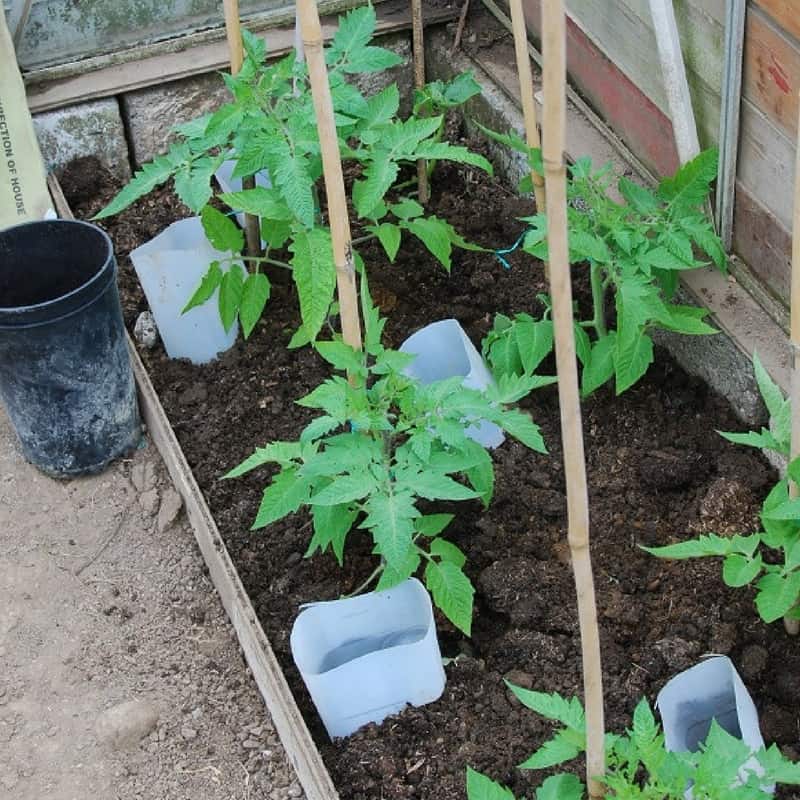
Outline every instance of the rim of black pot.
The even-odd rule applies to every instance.
[[[20,316],[45,310],[53,305],[66,302],[83,293],[87,293],[91,287],[102,279],[111,263],[111,278],[114,274],[116,262],[113,243],[107,232],[95,224],[83,220],[69,219],[51,219],[49,220],[34,220],[21,223],[0,230],[0,246],[4,237],[13,232],[17,232],[24,228],[76,226],[91,230],[100,236],[105,242],[107,253],[95,272],[88,280],[66,293],[42,302],[23,306],[0,306],[0,314],[8,317],[16,315]]]

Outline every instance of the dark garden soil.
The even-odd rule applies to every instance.
[[[298,321],[296,298],[281,288],[251,339],[204,368],[167,360],[161,348],[142,353],[183,448],[340,792],[343,800],[402,799],[463,800],[465,765],[483,770],[530,798],[543,776],[514,768],[550,734],[551,726],[511,698],[502,678],[539,690],[582,695],[581,668],[574,586],[566,541],[566,511],[556,388],[541,390],[522,403],[542,429],[551,454],[539,455],[510,440],[494,451],[497,493],[487,513],[477,503],[459,506],[448,534],[468,555],[467,570],[477,588],[473,637],[468,640],[439,615],[437,621],[444,655],[458,658],[447,667],[447,687],[440,701],[402,713],[334,744],[328,742],[289,654],[289,633],[300,603],[337,597],[355,588],[373,568],[367,539],[352,533],[343,570],[330,555],[302,558],[311,534],[309,518],[301,513],[256,533],[249,533],[268,471],[230,482],[218,477],[268,440],[294,438],[312,415],[294,402],[327,376],[324,364],[310,348],[290,351],[285,347]],[[789,757],[800,758],[800,649],[779,624],[767,626],[756,616],[751,590],[724,587],[718,561],[667,563],[644,554],[637,545],[665,544],[697,532],[746,533],[756,530],[759,504],[776,475],[758,453],[725,442],[714,430],[741,429],[728,404],[660,351],[647,377],[618,399],[605,387],[582,405],[591,496],[592,550],[600,617],[608,730],[623,730],[639,697],[653,698],[670,677],[710,653],[730,654],[754,696],[766,741],[778,743]],[[520,253],[511,253],[508,271],[490,254],[455,251],[450,276],[415,241],[407,241],[393,266],[373,243],[362,248],[374,293],[388,316],[387,335],[391,346],[431,321],[455,316],[477,344],[490,327],[493,313],[538,310],[537,293],[545,290],[541,265]],[[473,172],[440,165],[435,176],[432,209],[470,239],[491,248],[507,247],[517,239],[529,206],[498,183]],[[106,224],[117,246],[125,317],[129,328],[146,305],[126,253],[186,212],[169,191],[158,191]],[[64,188],[79,217],[91,215],[113,191],[94,166],[82,163],[65,175]],[[588,288],[580,277],[575,290],[582,304],[588,303]]]

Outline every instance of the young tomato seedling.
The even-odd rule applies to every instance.
[[[229,255],[213,263],[183,311],[209,301],[217,290],[220,315],[226,331],[239,318],[245,337],[249,336],[262,314],[272,289],[267,269],[289,269],[297,288],[302,324],[292,343],[299,346],[315,340],[327,317],[334,297],[335,278],[330,231],[322,217],[318,195],[323,166],[307,66],[292,53],[269,65],[264,41],[244,30],[245,63],[236,75],[222,75],[233,98],[214,113],[176,127],[177,140],[165,154],[144,165],[131,181],[96,217],[101,218],[115,214],[171,178],[179,198],[200,217],[212,247]],[[342,161],[353,165],[359,174],[352,187],[355,211],[369,233],[361,241],[377,237],[393,261],[405,234],[415,236],[449,271],[452,246],[474,249],[444,220],[428,214],[411,198],[395,195],[401,168],[420,159],[454,161],[492,172],[489,161],[465,148],[441,141],[444,109],[475,92],[476,85],[470,76],[459,76],[448,84],[429,88],[431,116],[399,119],[400,94],[396,83],[367,98],[350,80],[355,75],[378,72],[401,64],[400,56],[371,43],[377,20],[372,6],[364,6],[342,16],[337,33],[325,51]],[[215,195],[217,200],[233,211],[260,217],[264,253],[247,256],[248,272],[229,267],[243,262],[244,237],[239,227],[222,212],[209,204],[214,194],[212,178],[224,161],[234,161],[233,179],[266,173],[271,185]]]
[[[646,551],[658,557],[677,560],[713,556],[723,558],[722,577],[727,586],[739,587],[755,583],[756,591],[755,605],[761,618],[769,623],[784,617],[789,621],[800,620],[800,499],[791,498],[788,481],[800,482],[800,459],[795,459],[788,465],[788,478],[778,482],[762,504],[761,516],[762,530],[747,536],[722,537],[712,534],[662,547],[644,547]],[[789,455],[791,428],[791,403],[771,379],[755,354],[754,367],[757,382],[770,415],[770,425],[758,432],[720,434],[732,442]]]
[[[704,321],[706,309],[674,303],[680,273],[706,265],[695,257],[696,249],[705,253],[720,270],[726,267],[724,248],[702,210],[717,170],[717,151],[708,149],[650,191],[621,176],[616,182],[616,190],[625,202],[612,199],[610,192],[615,181],[610,165],[595,171],[589,158],[580,159],[569,167],[568,196],[569,262],[588,265],[592,299],[592,317],[575,324],[577,355],[582,365],[581,390],[585,397],[614,377],[616,394],[626,391],[642,377],[653,360],[652,330],[659,328],[686,334],[711,334],[717,332]],[[537,364],[544,357],[537,348],[533,354],[523,354],[533,340],[533,320],[525,314],[515,318],[499,317],[483,348],[496,374],[512,369],[517,374],[530,374],[520,357]],[[547,261],[546,216],[541,213],[524,220],[531,226],[524,239],[523,250],[538,258]],[[542,172],[541,155],[514,134],[498,134],[485,129],[486,134],[528,155],[531,169]],[[609,295],[613,296],[615,312],[613,321],[606,312]],[[531,180],[528,174],[519,187],[524,191],[531,191]]]
[[[354,527],[370,533],[379,563],[357,592],[377,581],[376,589],[386,589],[408,578],[424,565],[423,576],[437,606],[463,632],[470,635],[474,588],[463,570],[466,558],[460,549],[441,535],[454,515],[422,512],[419,501],[479,501],[488,506],[494,490],[493,462],[488,452],[466,434],[470,421],[489,420],[535,451],[546,452],[539,430],[527,414],[507,406],[530,388],[518,379],[483,393],[464,387],[459,377],[424,386],[404,373],[415,356],[384,348],[380,342],[384,323],[371,301],[362,276],[362,303],[365,322],[365,352],[356,351],[340,341],[320,342],[315,346],[322,357],[337,371],[348,373],[350,380],[338,375],[328,379],[297,403],[323,412],[304,429],[298,441],[274,442],[258,450],[225,477],[234,477],[271,462],[281,468],[266,488],[253,528],[259,529],[305,506],[311,510],[314,532],[305,556],[330,548],[341,565],[346,543]]]
[[[619,800],[685,800],[690,784],[692,800],[768,800],[773,794],[766,788],[775,783],[800,785],[800,765],[784,757],[776,745],[753,752],[742,740],[731,735],[714,720],[704,741],[697,752],[672,752],[665,749],[664,737],[647,701],[643,698],[634,709],[632,729],[620,735],[606,734],[607,761],[605,775],[596,777],[606,786],[605,798]],[[585,751],[585,711],[577,697],[567,700],[556,693],[548,694],[529,690],[509,684],[510,688],[523,705],[564,726],[521,765],[520,769],[547,769],[575,758]],[[585,800],[584,784],[572,773],[562,773],[548,777],[536,791],[536,800]],[[516,800],[512,792],[484,775],[467,768],[467,800]]]

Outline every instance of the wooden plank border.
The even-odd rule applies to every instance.
[[[57,70],[32,73],[25,76],[28,104],[32,113],[38,113],[79,103],[120,94],[167,82],[228,68],[228,53],[226,40],[203,41],[191,36],[168,42],[171,50],[157,45],[136,48],[113,57],[105,57],[91,69],[76,72],[66,67],[91,67],[90,60],[62,67]],[[411,15],[406,0],[388,0],[375,6],[378,19],[376,34],[383,35],[411,28]],[[270,29],[270,57],[280,57],[290,52],[294,44],[294,25]],[[425,24],[434,24],[448,21],[458,16],[455,8],[426,9]],[[337,17],[329,16],[322,19],[323,35],[328,41],[337,30]]]
[[[276,730],[308,800],[339,800],[339,795],[308,729],[272,648],[239,577],[205,499],[186,459],[135,345],[126,330],[126,337],[132,368],[137,386],[140,411],[152,441],[162,458],[175,487],[182,497],[188,518],[211,579],[234,629],[256,684],[275,725]],[[56,176],[51,172],[47,180],[56,209],[62,218],[74,219]]]
[[[308,800],[339,800],[338,793],[302,716],[271,646],[239,577],[202,493],[186,460],[152,383],[133,343],[128,336],[129,352],[139,392],[140,409],[150,435],[164,462],[176,488],[183,498],[188,517],[212,580],[235,631],[254,679],[274,723],[277,732]]]

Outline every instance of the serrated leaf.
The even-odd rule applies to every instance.
[[[223,275],[219,262],[213,261],[210,265],[200,284],[180,313],[184,314],[192,309],[205,303],[211,298],[221,282]]]
[[[715,147],[702,152],[693,159],[685,164],[676,172],[674,176],[663,179],[658,187],[658,196],[667,201],[677,210],[695,208],[703,203],[709,192],[709,186],[716,176],[718,164],[718,152]]]
[[[784,404],[784,398],[781,390],[768,374],[756,352],[753,353],[753,364],[754,372],[759,390],[771,417],[777,416]]]
[[[618,332],[614,357],[614,366],[616,373],[616,394],[619,395],[636,383],[647,371],[654,358],[652,339],[642,330],[631,339],[621,337]]]
[[[788,520],[800,522],[800,499],[791,499],[762,512],[762,516],[768,519],[779,520]]]
[[[797,604],[800,599],[800,572],[793,572],[786,576],[771,571],[760,578],[757,584],[756,606],[759,614],[765,622],[773,622],[782,617]]]
[[[341,424],[338,420],[328,415],[324,415],[315,419],[304,428],[300,436],[300,442],[311,442],[325,435],[340,426]]]
[[[477,498],[478,494],[474,491],[461,484],[444,474],[428,471],[417,473],[407,471],[398,475],[398,481],[418,495],[430,500],[467,500]]]
[[[393,263],[400,246],[401,238],[401,230],[397,225],[390,223],[383,223],[377,226],[368,228],[376,234],[386,253],[391,263]]]
[[[201,221],[205,235],[213,247],[220,252],[240,253],[244,245],[244,239],[241,229],[227,216],[212,206],[206,205],[201,212]]]
[[[159,156],[151,162],[144,164],[127,185],[113,198],[114,199],[92,218],[96,220],[102,219],[119,213],[137,200],[168,180],[177,170],[180,166],[167,156]]]
[[[293,154],[287,144],[285,150],[270,162],[270,173],[274,182],[279,188],[281,195],[296,218],[307,230],[314,225],[315,210],[313,192],[313,181],[310,174],[308,158],[296,149]]]
[[[653,193],[647,189],[636,184],[623,176],[618,183],[618,188],[620,193],[625,199],[630,206],[640,213],[645,214],[649,214],[654,211],[661,205]]]
[[[358,374],[366,374],[363,352],[354,350],[350,345],[340,341],[317,342],[316,348],[320,355],[337,370]]]
[[[428,537],[435,537],[445,529],[454,518],[453,514],[441,513],[443,514],[429,514],[418,517],[415,521],[415,528],[417,532]]]
[[[452,145],[447,142],[422,142],[411,152],[404,153],[404,155],[433,160],[446,160],[456,163],[468,164],[484,171],[489,175],[493,175],[493,168],[491,164],[485,157],[462,146]]]
[[[584,794],[584,784],[574,775],[570,773],[559,774],[548,777],[536,791],[536,800],[583,800]]]
[[[511,791],[482,774],[468,767],[466,783],[468,800],[516,800]]]
[[[365,179],[355,181],[353,187],[353,199],[358,215],[363,218],[371,218],[373,210],[383,198],[396,179],[399,172],[398,164],[381,151],[376,156],[364,169]]]
[[[679,560],[698,557],[711,556],[727,556],[731,551],[732,543],[730,539],[712,534],[707,534],[695,539],[664,546],[654,547],[641,547],[647,552],[658,557]]]
[[[768,430],[764,429],[760,433],[754,432],[739,433],[733,432],[718,432],[723,438],[734,443],[754,447],[760,449],[772,449],[782,453],[781,446]]]
[[[346,537],[356,519],[358,512],[345,503],[341,505],[313,505],[312,510],[314,533],[305,554],[306,559],[311,556],[317,551],[325,552],[327,548],[331,547],[340,566],[343,564],[344,548]]]
[[[414,505],[414,497],[408,492],[394,492],[389,494],[375,494],[369,498],[364,507],[367,515],[360,527],[371,530],[377,546],[390,567],[401,569],[407,558],[414,533],[414,519],[421,515]]]
[[[528,447],[540,453],[548,453],[539,428],[528,414],[518,409],[512,409],[502,412],[496,421],[505,431]]]
[[[606,264],[611,260],[611,254],[604,240],[600,237],[579,229],[574,229],[569,231],[569,246],[571,263],[589,260],[599,263]]]
[[[356,474],[336,477],[331,483],[310,497],[309,503],[313,505],[326,506],[345,504],[365,498],[375,489],[376,483],[373,477],[366,471],[360,471]],[[343,464],[342,468],[344,469],[348,466]]]
[[[276,221],[286,222],[292,219],[292,213],[284,199],[276,188],[257,186],[253,188],[240,191],[220,194],[219,199],[234,210]]]
[[[309,393],[295,402],[304,407],[322,409],[331,417],[342,423],[346,421],[348,412],[347,405],[347,381],[337,376],[327,380]]]
[[[450,234],[445,223],[435,217],[418,217],[404,224],[406,228],[422,242],[425,246],[444,267],[449,272],[451,268],[451,254],[452,250]]]
[[[430,555],[439,557],[442,561],[446,561],[452,563],[458,568],[462,568],[466,562],[466,557],[462,551],[455,545],[441,538],[437,538],[432,541],[429,549]]]
[[[243,269],[237,264],[233,264],[220,280],[218,302],[220,318],[227,333],[236,321],[241,302],[244,282]]]
[[[238,477],[258,467],[268,463],[278,463],[287,466],[300,457],[301,448],[298,442],[291,442],[277,441],[269,444],[262,448],[258,448],[247,459],[224,475],[222,479],[228,479]]]
[[[266,275],[259,273],[254,273],[247,276],[242,288],[241,302],[239,308],[239,317],[242,327],[244,338],[248,338],[261,316],[270,295],[270,283]]]
[[[420,216],[424,214],[424,208],[415,200],[409,198],[405,198],[398,203],[390,204],[388,208],[397,218],[405,220]]]
[[[483,447],[470,440],[472,452],[476,457],[476,462],[465,470],[466,477],[475,490],[479,495],[484,508],[488,508],[494,493],[494,466],[491,456]]]
[[[526,373],[533,373],[545,357],[553,350],[553,323],[549,320],[527,320],[519,317],[514,324],[514,334],[521,361]]]
[[[616,334],[612,331],[606,336],[596,342],[592,347],[589,355],[588,364],[584,363],[584,368],[582,373],[581,390],[582,397],[586,397],[609,380],[614,373],[614,362],[616,339]]]
[[[218,167],[221,159],[208,157],[195,160],[188,165],[178,170],[175,175],[174,183],[176,193],[181,201],[191,210],[195,213],[199,213],[212,197],[213,191],[211,184],[211,178]]]
[[[329,65],[339,61],[347,60],[352,52],[366,46],[372,38],[376,24],[376,17],[374,9],[370,4],[353,10],[339,18],[339,26],[335,34],[331,45],[326,52],[326,60]]]
[[[406,560],[398,567],[385,564],[375,589],[377,591],[381,591],[392,588],[406,580],[417,571],[421,561],[421,557],[416,547],[413,547],[408,553]]]
[[[474,588],[467,577],[460,568],[450,561],[443,561],[439,563],[429,561],[425,570],[425,582],[432,595],[436,605],[454,625],[467,635],[471,635],[471,631]]]
[[[311,341],[315,339],[326,319],[334,294],[336,278],[330,232],[324,228],[315,228],[311,230],[296,230],[294,238],[289,247],[292,257],[293,275],[298,291],[303,328]]]
[[[519,765],[519,769],[530,769],[535,770],[548,768],[576,758],[584,750],[583,738],[582,734],[578,734],[573,730],[566,729],[558,732],[527,759]]]
[[[551,720],[558,721],[566,727],[575,731],[585,732],[585,716],[583,708],[579,700],[574,697],[568,700],[555,693],[545,693],[527,689],[517,686],[506,681],[507,685],[524,706]]]
[[[308,500],[310,489],[308,481],[297,476],[297,470],[292,468],[281,471],[264,491],[259,509],[251,530],[262,528],[283,517],[298,510],[302,504]]]
[[[368,45],[349,52],[349,59],[343,66],[343,71],[349,74],[377,72],[397,66],[403,63],[403,59],[397,54],[384,48],[372,45]]]
[[[723,580],[726,585],[733,587],[740,587],[751,583],[761,571],[763,563],[760,554],[753,558],[748,558],[739,554],[731,554],[726,557],[723,563]]]
[[[369,125],[374,126],[385,124],[389,122],[394,118],[398,111],[399,105],[399,90],[397,84],[392,83],[381,91],[366,100],[365,122]]]

